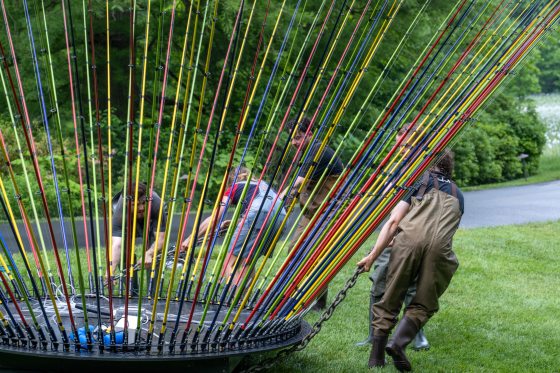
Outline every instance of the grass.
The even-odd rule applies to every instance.
[[[557,255],[560,221],[547,223],[466,230],[460,230],[456,236],[454,247],[461,264],[448,290],[440,300],[441,309],[424,328],[431,345],[431,350],[419,352],[408,351],[415,372],[560,372],[560,327],[558,290],[560,286],[560,260]],[[346,299],[336,310],[332,318],[324,324],[322,330],[303,351],[295,353],[277,363],[271,371],[275,373],[292,372],[372,372],[366,367],[370,348],[354,346],[355,342],[363,339],[367,333],[369,292],[370,282],[363,274]],[[344,268],[331,285],[330,302],[354,269],[353,263],[363,255],[363,250]],[[314,322],[320,315],[314,311],[307,317],[310,323]],[[396,372],[392,364],[385,369],[372,371]]]

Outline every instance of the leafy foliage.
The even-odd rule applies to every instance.
[[[112,154],[113,182],[118,189],[123,182],[129,131],[133,131],[134,142],[129,150],[133,156],[137,154],[139,123],[143,131],[140,153],[143,169],[148,169],[154,156],[156,130],[161,129],[157,152],[158,165],[165,159],[172,121],[172,109],[177,110],[176,129],[183,124],[187,140],[181,173],[190,173],[196,165],[202,135],[206,131],[228,43],[215,41],[229,40],[239,5],[237,0],[220,1],[216,20],[209,18],[203,31],[204,41],[199,65],[185,71],[179,82],[182,41],[186,30],[189,8],[197,4],[179,0],[171,41],[167,36],[170,29],[171,7],[170,2],[152,2],[150,15],[144,2],[137,3],[134,35],[130,29],[130,3],[123,0],[110,1],[108,35],[104,3],[94,3],[91,11],[85,10],[87,22],[92,18],[93,44],[87,43],[87,57],[95,56],[95,66],[86,66],[86,47],[83,40],[84,15],[81,4],[72,2],[72,26],[76,36],[78,66],[73,68],[81,79],[81,104],[87,118],[88,93],[94,88],[86,86],[86,73],[96,71],[99,114],[104,145],[111,122],[111,149],[105,148],[104,170],[107,174],[107,155]],[[523,98],[533,92],[557,90],[559,78],[560,42],[551,39],[516,73],[515,82],[479,115],[478,121],[455,146],[457,154],[457,179],[466,185],[513,179],[524,174],[518,154],[528,154],[528,172],[535,172],[544,142],[544,130],[533,109]],[[62,133],[67,145],[72,195],[76,197],[77,161],[72,155],[74,130],[64,27],[61,18],[61,3],[45,4],[45,24],[39,6],[31,13],[40,73],[43,81],[48,81],[47,36],[56,77],[55,87],[43,87],[47,110],[52,113],[54,102],[58,102]],[[372,101],[361,114],[360,124],[344,145],[341,156],[346,162],[399,85],[451,8],[453,2],[433,0],[382,83]],[[219,135],[213,166],[208,155],[200,160],[203,174],[211,168],[208,198],[216,195],[229,158],[221,149],[230,149],[238,131],[246,90],[236,88],[227,106],[228,113],[220,129],[225,98],[220,95],[209,134],[208,154],[214,152],[214,137]],[[338,144],[349,121],[359,111],[369,91],[386,68],[388,60],[422,5],[418,0],[402,3],[398,22],[394,23],[363,78],[360,88],[348,105],[333,139]],[[259,126],[270,117],[292,66],[296,66],[291,89],[302,71],[309,45],[300,60],[295,59],[309,29],[316,32],[321,23],[314,24],[315,17],[321,14],[318,2],[308,2],[299,9],[294,25],[296,31],[287,43],[295,48],[285,52],[279,62],[277,78],[270,82],[269,100],[264,108]],[[274,21],[280,10],[278,4],[273,2],[265,23],[265,3],[257,6],[237,73],[236,86],[245,87],[255,76],[251,72],[262,26],[264,30],[261,48],[256,61],[258,72],[266,47],[271,47],[271,56],[276,56],[284,34],[278,32],[273,39]],[[25,17],[20,3],[6,2],[7,14],[17,15],[9,19],[21,74],[32,77],[35,73]],[[263,64],[263,81],[259,84],[255,100],[249,110],[242,138],[248,134],[257,112],[257,102],[264,93],[264,83],[273,70],[273,60]],[[206,75],[207,88],[204,98],[196,88],[191,102],[175,102],[175,91],[178,86],[182,93],[189,88],[185,77],[190,70],[198,88]],[[255,141],[249,144],[245,163],[262,168],[271,143],[261,144]],[[28,99],[31,121],[39,133],[44,121],[38,96],[30,93]],[[291,110],[291,117],[301,110],[306,99],[310,99],[310,112],[318,105],[320,94],[308,97],[301,93]],[[200,35],[204,10],[213,15],[213,1],[200,1],[201,5],[196,35],[191,25],[189,38]],[[167,88],[162,90],[164,57],[169,44],[171,55]],[[279,28],[284,30],[296,5],[288,1]],[[355,22],[361,9],[336,8],[335,12],[350,13],[350,22]],[[24,92],[37,92],[35,78],[23,80]],[[310,75],[316,74],[321,63],[319,52],[310,64]],[[0,112],[3,132],[11,125],[7,114],[3,108]],[[156,167],[156,185],[162,187],[164,167]],[[47,149],[46,136],[37,136],[38,148]],[[338,42],[332,56],[341,55],[346,43]],[[146,41],[144,26],[149,15],[152,29]],[[50,184],[47,193],[50,203],[55,203],[54,190]],[[277,132],[282,113],[273,123],[269,133]],[[340,36],[341,41],[349,39],[351,30],[346,28]],[[327,32],[336,29],[334,16],[327,24]],[[234,159],[239,160],[245,144],[241,141]],[[210,26],[215,26],[214,39],[209,50]],[[145,95],[141,96],[144,66],[146,73]],[[12,67],[15,58],[6,51],[5,58]],[[1,32],[1,45],[8,46],[6,34]],[[48,159],[42,158],[41,166],[50,171]],[[232,76],[228,69],[221,92]],[[321,80],[318,92],[326,87],[326,78]],[[140,177],[146,181],[152,176],[146,171]],[[160,118],[159,103],[164,103],[165,110]],[[254,156],[260,145],[264,146],[260,156]],[[188,107],[191,114],[180,121]],[[244,22],[240,34],[240,43],[246,26]],[[326,46],[323,39],[318,48],[322,51]],[[1,96],[0,101],[4,109],[5,98]],[[235,53],[228,63],[238,59]],[[136,53],[131,60],[131,46]],[[192,57],[189,52],[185,57],[187,62]],[[302,92],[309,89],[305,81]],[[142,54],[148,45],[146,59]],[[104,84],[110,75],[110,85]],[[205,67],[207,54],[210,63]],[[86,139],[89,124],[86,120]],[[357,53],[357,47],[349,52]]]

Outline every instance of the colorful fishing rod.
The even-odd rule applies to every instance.
[[[344,77],[337,88],[337,93],[331,102],[330,108],[336,103],[340,94],[345,87],[346,86],[346,82],[353,71],[354,66],[361,57],[365,50],[364,46],[365,47],[372,36],[374,30],[380,17],[384,10],[386,3],[384,6],[380,7],[374,22],[372,22],[365,37],[357,51],[357,52],[353,57],[352,61],[346,69],[346,73]],[[323,118],[322,122],[321,127],[317,133],[318,137],[320,133],[329,116],[330,110],[329,110]],[[320,109],[320,105],[316,112],[317,114]],[[320,149],[317,155],[319,155],[322,150]],[[344,58],[344,54],[341,58],[341,62]],[[310,199],[313,198],[313,193],[310,197]],[[253,267],[255,263],[253,260]],[[249,299],[246,296],[245,299]],[[306,161],[302,161],[305,163]]]
[[[101,128],[102,124],[100,120],[97,83],[97,66],[94,70],[94,94],[96,105],[97,132],[98,142],[98,151],[100,162],[100,169],[102,184],[103,217],[105,230],[106,278],[108,286],[109,322],[110,332],[109,340],[110,348],[114,351],[116,343],[113,301],[112,262],[113,251],[112,228],[112,206],[107,209],[107,204],[112,198],[112,145],[111,126],[112,122],[111,95],[110,38],[109,7],[108,0],[105,1],[105,19],[107,58],[106,65],[107,71],[107,145],[109,150],[107,156],[107,167],[108,171],[107,180],[107,185],[105,182],[104,164],[103,159],[102,133]],[[95,63],[95,52],[93,36],[93,24],[91,6],[90,0],[90,42],[92,45],[92,63]],[[106,184],[108,192],[104,189]],[[97,338],[101,337],[100,331]]]
[[[277,134],[272,146],[272,149],[267,158],[265,165],[269,164],[273,152],[271,151],[275,148],[281,134],[290,112],[290,109],[294,104],[306,76],[311,63],[311,61],[317,49],[320,40],[321,40],[325,30],[325,26],[334,8],[334,2],[331,2],[331,4],[327,11],[321,27],[303,70],[289,104],[286,112],[282,120]],[[320,59],[320,65],[324,61],[325,56],[329,47],[336,28],[334,27],[326,43],[325,49]],[[232,331],[235,326],[232,322],[228,328],[224,337],[225,339],[229,338]],[[335,25],[338,24],[341,15],[344,8],[344,3],[341,7],[339,12],[335,21]],[[289,144],[289,140],[285,143],[282,154],[286,154]],[[315,81],[319,71],[320,66],[318,65],[314,75],[313,81]],[[310,86],[305,97],[309,97],[311,92],[312,87]],[[261,174],[261,178],[266,170],[264,168]],[[276,169],[272,180],[278,171],[278,169]]]
[[[120,256],[119,269],[130,268],[132,242],[135,238],[132,233],[133,206],[138,204],[134,201],[132,195],[137,196],[136,189],[132,191],[132,175],[134,140],[135,107],[136,81],[135,71],[136,65],[136,17],[137,5],[135,0],[131,0],[129,10],[129,58],[128,71],[129,75],[128,86],[127,109],[126,137],[125,156],[122,193],[123,195],[122,206]],[[124,290],[122,282],[119,283],[120,296],[124,295],[125,301],[124,309],[125,315],[125,324],[128,329],[128,323],[129,295],[131,291],[131,277],[130,272],[126,271]],[[125,334],[128,339],[128,334],[126,329]]]
[[[7,244],[4,240],[3,236],[0,235],[0,244],[3,249],[4,253],[7,259],[4,259],[4,255],[0,255],[0,263],[4,269],[3,269],[6,273],[18,298],[23,300],[23,293],[28,296],[30,295],[27,287],[23,282],[23,278],[21,273],[18,267],[15,262],[11,251],[7,248]],[[19,282],[15,280],[18,278]],[[21,286],[18,284],[22,284]]]
[[[51,159],[51,169],[56,195],[56,200],[60,222],[60,226],[62,234],[63,246],[65,251],[67,262],[67,271],[71,287],[73,288],[74,284],[70,262],[70,258],[67,240],[66,239],[65,223],[60,196],[60,189],[58,183],[58,179],[57,172],[54,160],[55,158],[53,153],[49,122],[47,113],[45,100],[40,69],[36,51],[35,40],[31,23],[27,1],[23,0],[23,7],[26,21],[27,33],[30,45],[32,56],[32,61],[38,92],[42,120],[47,138],[48,151]]]
[[[262,313],[259,309],[263,309],[268,307],[261,307],[261,303],[263,303],[266,297],[273,287],[278,279],[277,275],[271,282],[260,298],[255,305],[255,309],[249,316],[244,325],[245,326],[250,322],[252,318],[256,312]],[[415,76],[421,68],[431,52],[439,42],[442,37],[443,37],[444,33],[442,32],[438,38],[437,38],[428,52],[429,52],[423,59],[418,66],[406,85],[403,88],[401,92],[405,93],[404,92],[408,85],[408,84],[412,82]],[[292,260],[297,251],[294,250],[288,257],[278,273],[281,274]],[[448,22],[447,27],[443,31],[450,27],[454,19],[458,13],[461,8],[463,4],[461,4]],[[365,147],[369,146],[369,142],[373,138],[370,136],[362,148],[361,152],[365,151]],[[344,180],[348,172],[348,169],[346,172],[340,179]],[[361,154],[359,153],[356,159],[360,159]],[[340,182],[337,182],[338,186],[340,186]],[[332,189],[336,190],[336,186]],[[320,214],[324,211],[320,211],[319,214]],[[329,199],[330,197],[326,198]]]
[[[97,269],[95,278],[89,274],[89,285],[90,291],[96,288],[92,282],[94,279],[97,284],[98,291],[102,292],[103,274],[101,252],[102,253],[100,232],[99,213],[99,196],[97,184],[96,151],[94,136],[94,126],[92,98],[92,86],[90,70],[94,70],[90,62],[88,42],[88,22],[86,0],[82,0],[83,43],[85,51],[86,77],[86,86],[88,109],[88,124],[90,151],[89,157],[91,161],[92,177],[93,188],[90,191],[88,183],[88,194],[93,193],[93,207],[89,198],[90,217],[91,221],[90,224],[91,234],[94,238],[92,244],[96,246],[93,251],[95,267]],[[84,125],[82,119],[82,140],[85,145],[85,134]],[[84,153],[88,148],[84,146]],[[88,168],[86,160],[86,169]],[[89,19],[91,22],[91,14]]]
[[[47,269],[44,261],[40,253],[35,249],[38,245],[35,236],[29,226],[27,215],[21,201],[21,195],[19,191],[2,133],[0,132],[0,137],[3,153],[10,173],[10,177],[17,196],[18,206],[26,224],[25,225],[32,248],[42,273],[47,273]],[[43,285],[53,304],[59,329],[61,331],[63,344],[66,351],[69,347],[68,339],[58,308],[55,303],[55,299],[52,286]],[[32,135],[26,131],[24,120],[29,124],[29,118],[25,102],[25,100],[22,100],[23,108],[20,107],[18,103],[17,107],[20,113],[23,111],[24,116],[20,115],[27,144],[29,149],[35,149],[32,139]],[[67,291],[61,264],[51,223],[49,218],[47,220],[51,238],[57,261],[59,272],[66,295]],[[33,157],[34,171],[42,191],[41,195],[46,215],[49,217],[43,189],[36,158],[37,157]],[[15,52],[13,43],[11,37],[9,25],[5,22],[6,30],[9,36],[8,38],[11,52],[13,57],[15,57]],[[24,97],[18,65],[14,64],[16,75],[18,79],[18,86],[22,99]],[[16,94],[15,87],[9,69],[5,60],[4,64],[13,93]],[[2,3],[2,12],[5,21],[7,17],[3,0]],[[73,316],[70,310],[70,318],[73,329],[75,327]],[[56,341],[57,339],[53,331],[50,338]],[[0,51],[4,56],[4,50],[0,42]],[[69,306],[69,298],[66,296],[67,305]],[[58,344],[53,343],[56,349]],[[32,150],[31,154],[36,154]]]

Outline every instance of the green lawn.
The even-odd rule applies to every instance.
[[[557,293],[560,288],[560,260],[557,255],[560,220],[556,222],[466,230],[459,230],[454,244],[461,265],[448,290],[441,300],[441,310],[424,328],[432,346],[429,352],[408,352],[416,372],[560,372],[560,298]],[[366,336],[370,281],[366,275],[362,275],[343,303],[337,308],[332,318],[325,323],[321,331],[305,350],[293,354],[278,363],[271,371],[276,373],[291,372],[368,372],[367,363],[370,348],[357,348],[353,344]],[[372,238],[334,280],[330,287],[330,302],[354,270],[354,265],[372,244]],[[318,319],[320,313],[312,312],[306,317],[311,324]],[[391,364],[384,372],[396,372]]]
[[[432,347],[429,351],[408,352],[415,372],[560,372],[560,298],[558,294],[560,287],[560,260],[557,255],[560,221],[556,222],[484,229],[461,230],[456,234],[455,249],[461,265],[448,290],[441,299],[441,309],[424,328]],[[357,284],[314,340],[303,351],[295,353],[275,365],[271,372],[368,372],[367,363],[370,349],[354,347],[354,343],[364,338],[367,332],[368,294],[370,283],[366,275],[362,275]],[[365,248],[343,270],[331,285],[330,302],[354,269],[353,264],[364,254]],[[307,318],[311,323],[320,316],[313,312]],[[387,368],[377,371],[396,372],[392,364]]]

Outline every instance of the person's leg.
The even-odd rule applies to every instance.
[[[399,245],[398,237],[392,249],[389,260],[385,293],[380,301],[373,305],[374,319],[373,323],[374,329],[374,344],[372,348],[372,355],[381,349],[376,343],[379,338],[378,344],[387,343],[387,338],[390,332],[397,322],[397,317],[400,312],[408,288],[414,279],[420,265],[421,257],[419,250],[409,246]],[[381,357],[380,352],[379,355],[370,357],[370,366],[372,366],[372,360],[379,361]],[[389,352],[388,346],[385,350]]]
[[[412,320],[420,328],[424,326],[427,322],[439,309],[439,298],[446,290],[458,266],[458,261],[449,244],[440,248],[430,249],[427,253],[418,277],[416,295],[406,310],[406,316]]]
[[[381,300],[373,305],[374,317],[373,325],[374,327],[374,335],[380,335],[384,334],[388,335],[396,323],[396,320],[402,306],[406,292],[416,273],[421,259],[416,256],[415,248],[394,246],[391,251],[388,267],[385,292]]]
[[[387,247],[381,254],[374,263],[372,272],[369,277],[372,282],[370,293],[369,314],[368,330],[369,330],[368,338],[360,342],[356,343],[356,346],[360,347],[373,342],[373,305],[381,300],[385,292],[386,282],[389,260],[391,252],[391,248]]]
[[[417,351],[422,350],[429,350],[430,346],[429,342],[426,337],[424,333],[423,329],[420,329],[414,339],[412,343],[412,348]],[[404,302],[404,306],[405,310],[403,310],[403,316],[406,309],[410,305],[412,300],[416,294],[416,280],[409,287],[406,294]]]
[[[400,371],[407,371],[411,370],[411,365],[406,356],[405,351],[406,347],[430,318],[439,308],[439,304],[438,300],[448,286],[453,275],[457,268],[458,264],[455,255],[449,246],[440,248],[428,248],[423,258],[418,275],[416,294],[405,311],[405,315],[397,327],[392,341],[388,343],[386,350],[392,356],[396,368]]]
[[[413,279],[419,264],[414,248],[398,246],[398,241],[392,249],[388,264],[387,281],[384,294],[379,302],[375,303],[373,307],[374,320],[373,321],[373,344],[369,362],[370,367],[384,365],[384,352],[389,334],[395,324],[402,305],[408,287]]]

